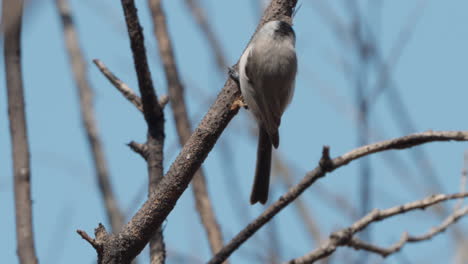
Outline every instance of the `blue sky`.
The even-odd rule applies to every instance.
[[[91,161],[80,120],[77,95],[65,50],[61,27],[53,1],[44,0],[33,4],[27,13],[23,35],[23,63],[27,118],[32,161],[32,189],[35,237],[38,256],[41,263],[92,263],[95,258],[95,250],[75,233],[76,228],[91,233],[100,221],[108,226],[96,185]],[[460,0],[448,1],[411,1],[383,1],[379,40],[383,57],[388,57],[401,29],[414,14],[414,8],[424,6],[422,14],[407,45],[392,72],[392,78],[415,126],[414,130],[404,131],[397,125],[393,114],[396,106],[388,102],[386,92],[375,102],[370,118],[374,141],[427,130],[466,130],[467,67],[468,61],[468,33],[466,13],[468,2]],[[356,147],[356,123],[353,119],[354,86],[339,67],[339,60],[353,58],[348,42],[339,41],[317,11],[318,0],[302,0],[302,7],[295,20],[299,66],[295,98],[282,119],[280,155],[293,167],[296,182],[317,165],[322,145],[330,145],[332,156],[340,155]],[[119,77],[136,90],[137,85],[127,34],[119,1],[72,0],[71,4],[83,51],[88,63],[89,78],[95,91],[95,105],[99,129],[102,137],[114,187],[120,204],[130,218],[144,200],[146,189],[146,167],[144,161],[124,145],[132,140],[143,142],[145,138],[145,124],[141,114],[117,92],[91,63],[94,58],[101,59]],[[243,109],[228,127],[204,164],[210,193],[226,241],[263,210],[262,205],[250,206],[248,201],[255,163],[256,143],[249,133],[249,114]],[[179,68],[185,84],[190,114],[194,125],[198,122],[224,84],[225,78],[217,69],[207,42],[193,20],[182,0],[164,1]],[[409,168],[403,173],[386,165],[384,153],[371,156],[373,207],[384,208],[423,198],[428,179],[416,167],[409,150],[393,152]],[[229,65],[236,62],[255,28],[258,18],[249,0],[227,1],[203,0],[206,11],[225,52]],[[341,196],[358,208],[358,163],[354,162],[330,174],[302,195],[325,235],[356,220],[343,215],[316,190],[323,187]],[[17,263],[14,226],[13,185],[8,128],[4,66],[0,63],[0,86],[3,105],[0,109],[0,128],[4,136],[0,137],[0,158],[3,162],[0,171],[0,216],[2,220],[0,244],[2,263]],[[191,190],[187,190],[165,223],[164,233],[168,251],[206,261],[211,254],[194,206]],[[444,191],[450,193],[458,191],[460,174],[466,143],[433,143],[420,148],[426,152]],[[295,209],[291,206],[274,218],[274,226],[281,239],[281,261],[300,256],[316,247],[299,220]],[[404,230],[418,235],[442,220],[428,211],[413,213],[373,225],[373,240],[380,245],[388,245],[398,239]],[[398,256],[388,258],[383,263],[402,263],[401,255],[411,263],[444,263],[453,261],[455,247],[450,231],[428,242],[408,245]],[[152,74],[158,94],[167,94],[164,76],[159,60],[146,1],[136,0],[145,35]],[[233,256],[233,263],[255,263],[255,254],[268,251],[268,225],[260,231]],[[179,152],[170,106],[165,109],[167,124],[165,169]],[[328,1],[342,23],[349,24],[350,20],[342,1]],[[279,178],[274,176],[270,202],[286,191]],[[347,254],[355,255],[354,250],[338,249],[337,262]],[[245,215],[240,217],[232,206],[232,196]],[[240,190],[232,190],[233,177]],[[466,219],[458,225],[466,231]],[[144,252],[140,263],[148,263]],[[366,1],[360,1],[364,14]],[[178,263],[172,257],[169,263]]]

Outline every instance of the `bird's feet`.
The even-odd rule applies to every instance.
[[[248,107],[246,103],[245,104],[244,99],[242,95],[240,95],[237,99],[236,98],[231,106],[231,110],[237,110],[238,108],[245,107],[243,108],[248,109]]]

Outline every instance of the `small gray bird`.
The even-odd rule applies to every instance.
[[[277,148],[279,144],[279,135],[278,131],[281,121],[281,117],[292,98],[294,90],[297,67],[297,61],[295,49],[295,34],[290,24],[283,21],[270,21],[260,28],[241,57],[239,64],[239,80],[241,92],[245,102],[257,121],[259,129],[259,137],[257,153],[257,159],[254,183],[250,199],[251,204],[258,202],[265,204],[268,198],[271,163],[272,146]]]

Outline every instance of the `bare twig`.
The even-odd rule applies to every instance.
[[[132,141],[131,142],[127,144],[133,151],[137,153],[146,160],[148,159],[148,148],[146,144],[136,143],[138,142]]]
[[[94,63],[108,80],[123,94],[125,98],[133,104],[139,111],[143,112],[143,108],[141,100],[138,95],[136,95],[134,91],[127,84],[122,81],[116,76],[107,68],[103,62],[97,59],[92,60]]]
[[[2,23],[4,26],[4,57],[6,81],[8,101],[8,117],[9,117],[14,179],[15,208],[17,251],[20,263],[37,263],[37,258],[35,250],[34,236],[32,218],[31,186],[30,155],[28,141],[23,87],[21,59],[21,39],[23,4],[23,0],[4,0],[2,7]]]
[[[403,137],[384,141],[360,147],[334,159],[329,159],[329,147],[324,147],[322,156],[318,167],[308,173],[298,184],[291,188],[275,202],[268,207],[262,214],[253,221],[244,229],[240,232],[219,252],[208,262],[211,264],[220,263],[224,260],[242,244],[272,218],[301,194],[306,189],[316,181],[332,171],[351,162],[352,161],[371,154],[388,150],[401,149],[409,148],[429,142],[440,141],[468,141],[468,131],[429,131],[427,132],[413,134]]]
[[[158,42],[159,51],[163,64],[166,76],[166,80],[168,84],[168,88],[177,131],[179,136],[179,143],[183,146],[191,136],[191,126],[184,97],[184,88],[180,79],[176,64],[174,51],[172,47],[172,42],[168,32],[166,21],[166,16],[162,7],[160,0],[148,0],[149,7],[153,18],[154,33]],[[197,209],[201,218],[201,222],[205,229],[207,234],[211,250],[214,254],[222,248],[223,244],[222,234],[214,213],[211,202],[209,198],[206,183],[206,179],[201,167],[195,174],[193,178],[193,191]]]
[[[402,239],[394,245],[386,249],[364,242],[354,237],[355,234],[363,230],[372,223],[384,220],[393,216],[403,214],[409,211],[421,209],[449,200],[464,198],[468,197],[468,192],[447,195],[441,194],[429,196],[424,199],[397,206],[383,210],[374,210],[359,220],[349,227],[338,231],[331,234],[329,240],[312,252],[302,257],[288,261],[289,264],[309,263],[313,263],[318,260],[330,255],[340,246],[348,246],[369,251],[380,254],[385,257],[400,250],[406,242],[416,242],[429,239],[445,230],[450,225],[457,221],[461,217],[468,214],[468,208],[463,208],[447,218],[441,225],[425,234],[421,236],[417,236],[413,237],[406,234],[403,235]]]
[[[77,33],[74,25],[70,8],[67,0],[56,0],[56,4],[63,26],[65,41],[79,96],[82,122],[85,129],[88,142],[93,159],[96,177],[100,191],[105,205],[108,220],[111,224],[113,232],[118,232],[123,224],[123,216],[118,206],[112,187],[101,140],[98,133],[93,104],[93,94],[92,89],[88,80],[86,63],[80,48]]]
[[[103,74],[126,99],[136,107],[139,111],[143,113],[143,109],[141,99],[134,91],[134,90],[127,85],[127,84],[122,81],[109,70],[103,62],[97,59],[92,60],[98,68]],[[163,109],[169,101],[169,97],[167,95],[163,95],[159,97],[158,102],[161,108]]]
[[[232,110],[231,105],[240,94],[237,86],[234,81],[228,79],[218,97],[187,142],[178,156],[175,160],[151,197],[145,202],[129,223],[125,225],[121,232],[115,235],[107,234],[100,239],[96,238],[100,246],[98,253],[98,263],[104,263],[115,262],[128,263],[140,252],[174,207],[177,201],[187,187],[196,171],[212,149],[224,129],[239,109]],[[267,21],[279,19],[290,22],[292,11],[298,0],[272,0],[257,28],[261,27]],[[122,0],[125,6],[133,2],[129,0]],[[143,99],[143,107],[145,111],[145,103]]]
[[[431,230],[424,234],[419,236],[410,236],[407,232],[403,233],[402,238],[396,243],[388,248],[384,248],[369,244],[365,242],[353,238],[350,244],[351,247],[358,249],[362,249],[370,251],[378,254],[384,257],[388,256],[399,251],[407,243],[411,243],[418,242],[431,239],[435,236],[442,233],[451,225],[455,223],[462,217],[468,214],[468,206],[457,210],[443,221],[439,226],[431,228]]]
[[[95,239],[91,238],[86,232],[81,230],[77,230],[77,233],[85,240],[89,243],[96,249],[98,249],[99,245],[97,244]]]

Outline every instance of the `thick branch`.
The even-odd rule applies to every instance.
[[[440,195],[433,195],[422,200],[412,202],[402,205],[383,210],[374,210],[359,220],[349,227],[338,231],[331,234],[329,240],[312,252],[300,258],[294,259],[288,262],[289,264],[309,263],[313,263],[318,260],[330,255],[340,246],[349,246],[378,253],[385,257],[392,253],[399,251],[406,242],[415,242],[430,239],[436,234],[443,232],[449,225],[453,223],[461,217],[468,214],[467,208],[458,211],[445,220],[443,224],[424,235],[417,237],[411,237],[406,234],[403,235],[402,239],[390,248],[386,249],[364,242],[354,237],[355,234],[361,231],[374,222],[378,222],[396,215],[404,214],[406,212],[425,208],[439,203],[444,201],[468,197],[468,192],[448,195],[438,194]]]
[[[103,240],[100,245],[105,256],[99,259],[99,263],[129,263],[143,248],[172,210],[194,175],[211,150],[224,129],[239,109],[231,109],[231,105],[240,94],[237,85],[229,78],[218,97],[187,142],[159,185],[157,189],[119,234],[109,235],[109,239]],[[270,20],[279,19],[290,21],[292,12],[297,0],[272,0],[259,26]],[[122,0],[125,8],[132,1]],[[98,256],[103,255],[98,250]],[[143,104],[145,110],[145,100]]]
[[[25,109],[23,85],[21,65],[21,37],[23,4],[23,0],[4,0],[2,7],[2,25],[5,25],[4,40],[4,57],[6,81],[8,100],[8,114],[10,126],[10,132],[13,163],[14,183],[15,205],[17,252],[20,263],[37,263],[37,257],[35,252],[34,235],[32,221],[32,213],[30,171],[30,155],[28,141]]]
[[[190,122],[184,97],[184,88],[180,78],[176,64],[174,52],[171,39],[169,35],[164,11],[160,0],[147,0],[150,8],[153,20],[154,31],[158,44],[160,56],[162,60],[168,86],[169,94],[180,145],[184,145],[190,137],[192,131]],[[205,229],[207,234],[211,250],[213,254],[220,250],[223,245],[223,240],[221,231],[213,210],[211,202],[209,198],[206,183],[206,179],[201,167],[195,174],[193,181],[193,191],[197,209],[201,218],[201,222]]]
[[[104,153],[96,122],[93,103],[93,92],[88,80],[86,63],[84,59],[83,55],[79,46],[78,36],[74,25],[69,5],[67,0],[56,0],[56,4],[61,20],[63,27],[65,41],[79,96],[82,122],[85,129],[88,142],[93,159],[96,177],[98,184],[106,209],[106,214],[114,232],[118,232],[123,224],[123,216],[118,206],[112,187]]]
[[[354,160],[371,154],[388,150],[408,148],[429,142],[440,141],[468,141],[468,131],[430,131],[426,132],[413,134],[403,137],[367,145],[356,149],[334,159],[330,159],[328,147],[324,147],[322,157],[317,167],[313,170],[307,173],[304,178],[265,210],[262,214],[253,221],[237,235],[219,252],[210,260],[209,264],[220,263],[228,257],[243,243],[272,218],[301,194],[306,189],[316,181],[325,176],[327,172],[330,172],[349,163]]]

